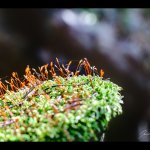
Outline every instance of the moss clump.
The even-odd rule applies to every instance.
[[[122,102],[122,97],[119,92],[120,92],[121,88],[117,85],[108,80],[103,80],[103,78],[97,75],[78,75],[65,78],[61,76],[56,76],[51,80],[46,80],[30,89],[26,87],[15,92],[6,92],[0,100],[0,114],[1,112],[0,121],[0,141],[53,141],[57,142],[74,141],[100,141],[100,134],[104,133],[106,129],[111,118],[114,117],[122,112],[121,104]]]

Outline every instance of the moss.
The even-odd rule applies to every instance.
[[[114,117],[122,113],[121,102],[122,104],[122,97],[120,93],[121,87],[115,84],[108,80],[105,80],[101,77],[97,75],[79,75],[65,78],[61,76],[56,76],[58,77],[51,80],[46,80],[40,84],[35,86],[30,93],[26,94],[28,88],[22,89],[17,90],[19,91],[6,93],[3,98],[0,99],[0,108],[1,112],[0,121],[4,123],[0,123],[0,141],[53,141],[57,142],[76,141],[99,141],[100,139],[99,134],[104,133],[107,128],[109,121]],[[18,104],[22,101],[21,105]],[[15,120],[12,122],[10,121]]]

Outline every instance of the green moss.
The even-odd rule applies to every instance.
[[[101,77],[88,75],[89,76],[80,76],[69,77],[65,79],[59,76],[58,79],[62,82],[60,87],[55,80],[49,80],[35,87],[27,99],[22,98],[27,90],[20,90],[17,92],[13,92],[5,95],[3,100],[0,100],[0,105],[1,111],[4,106],[4,102],[7,102],[7,105],[11,106],[23,101],[23,105],[10,108],[11,112],[13,112],[13,117],[17,117],[18,121],[17,122],[19,128],[16,129],[16,122],[9,125],[5,125],[0,128],[0,141],[65,141],[99,141],[100,137],[98,136],[100,132],[101,133],[105,132],[109,122],[113,117],[122,113],[121,102],[122,104],[122,97],[120,93],[121,88],[117,85],[113,83],[108,80],[103,80]],[[1,122],[4,121],[4,117],[2,115],[0,118]],[[7,118],[10,118],[10,114],[7,112]],[[70,102],[71,100],[77,102]]]

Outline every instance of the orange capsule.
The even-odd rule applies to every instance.
[[[104,76],[104,72],[101,68],[100,73],[100,77],[103,77]]]

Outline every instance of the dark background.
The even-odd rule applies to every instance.
[[[124,96],[123,114],[119,116],[111,121],[108,130],[106,134],[105,141],[150,141],[150,135],[145,135],[144,133],[149,134],[150,124],[150,9],[0,9],[0,77],[3,80],[7,79],[13,71],[17,71],[21,77],[23,76],[25,67],[28,65],[35,68],[51,61],[54,61],[56,56],[63,62],[67,62],[72,59],[75,62],[83,58],[87,57],[92,65],[96,66],[99,69],[103,68],[105,72],[105,78],[109,78],[112,81],[123,87],[122,93]]]

